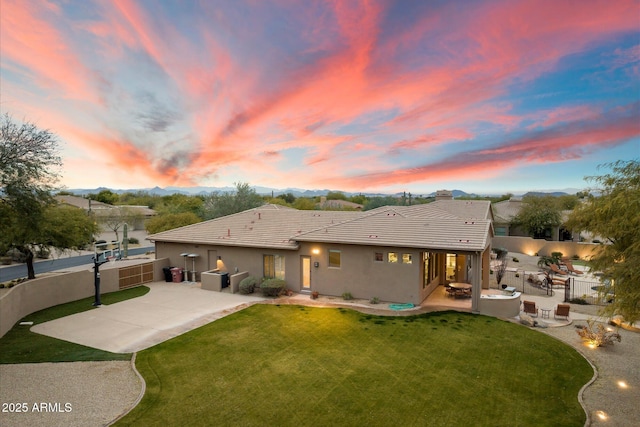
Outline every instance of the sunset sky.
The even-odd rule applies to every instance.
[[[353,192],[412,192],[418,194],[452,188],[481,193],[587,187],[584,176],[599,174],[598,164],[640,158],[640,0],[568,1],[418,1],[204,0],[198,1],[0,0],[0,110],[18,120],[27,119],[58,134],[64,164],[61,183],[68,188],[134,188],[177,186],[224,186],[239,182],[278,188],[332,189]]]

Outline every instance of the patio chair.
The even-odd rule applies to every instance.
[[[583,273],[582,271],[575,269],[572,263],[569,259],[563,259],[563,262],[567,269],[569,273],[572,273],[578,275],[582,275]]]
[[[558,304],[555,310],[554,311],[554,318],[562,317],[566,320],[568,320],[570,308],[570,304]]]
[[[534,317],[537,317],[539,309],[537,307],[535,302],[524,300],[523,303],[523,312],[527,314],[529,314]]]
[[[567,275],[568,273],[562,270],[555,264],[549,264],[549,267],[552,272],[559,275]]]

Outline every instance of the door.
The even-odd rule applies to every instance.
[[[311,286],[311,256],[301,256],[301,290],[309,290]]]

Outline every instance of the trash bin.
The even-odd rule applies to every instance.
[[[170,269],[172,276],[172,282],[177,283],[183,282],[182,281],[182,274],[183,270],[182,268],[174,267]]]
[[[230,282],[229,281],[229,274],[224,272],[222,273],[220,273],[221,279],[221,288],[225,288],[229,286]]]
[[[164,275],[166,283],[167,282],[172,282],[173,280],[171,270],[171,269],[175,267],[164,267],[163,270]]]

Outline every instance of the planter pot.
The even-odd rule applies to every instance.
[[[314,290],[311,294],[311,298],[313,299],[317,299],[319,295],[319,292],[315,291]]]
[[[502,289],[506,289],[507,285],[508,284],[503,284],[501,285]]]

